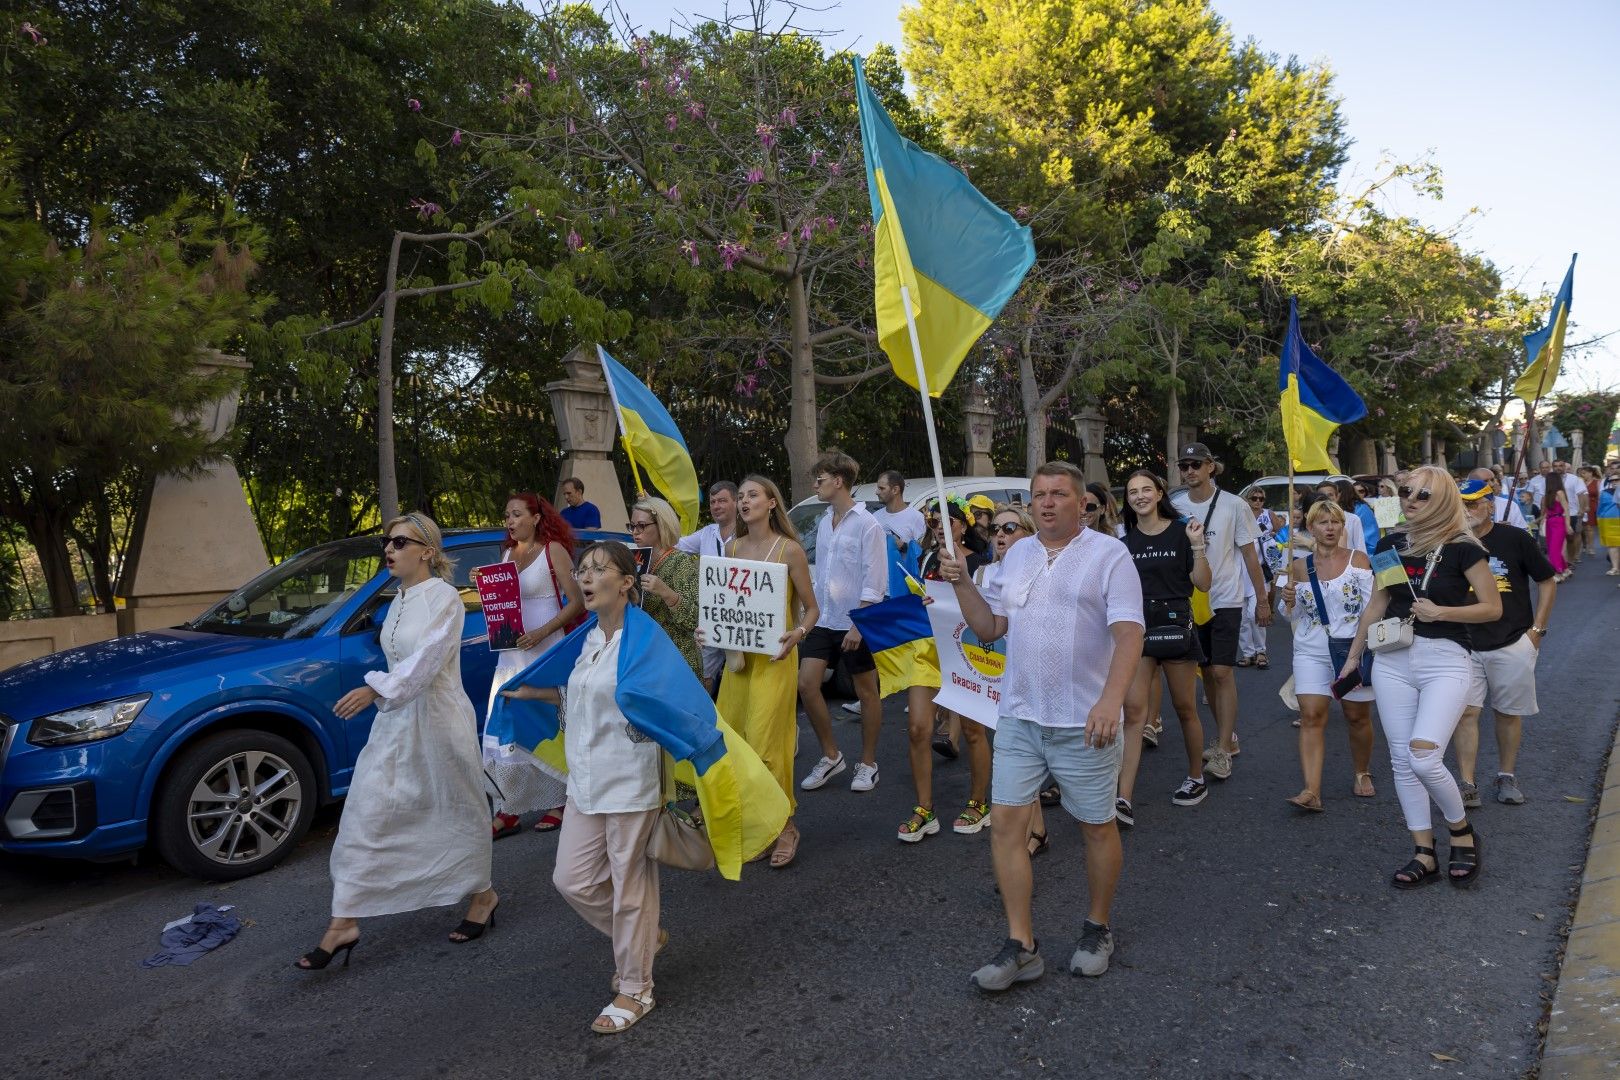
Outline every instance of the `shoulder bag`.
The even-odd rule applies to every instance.
[[[672,801],[666,801],[660,809],[647,845],[647,854],[660,864],[680,869],[703,871],[716,867],[716,860],[705,826],[699,823]],[[666,780],[664,763],[668,756],[660,752],[660,773],[661,789]]]
[[[1349,658],[1349,652],[1355,637],[1336,637],[1328,634],[1330,661],[1333,667],[1334,680],[1338,678]],[[1327,608],[1314,563],[1314,554],[1309,554],[1305,560],[1307,573],[1314,597],[1318,621],[1327,629]],[[1368,648],[1361,655],[1359,669],[1363,686],[1371,686],[1373,652]]]
[[[1393,617],[1382,619],[1368,627],[1366,645],[1367,650],[1373,653],[1393,652],[1410,647],[1414,640],[1413,615],[1403,618]],[[1429,556],[1426,569],[1419,590],[1414,590],[1414,600],[1425,595],[1430,578],[1438,562],[1441,548],[1437,547]]]

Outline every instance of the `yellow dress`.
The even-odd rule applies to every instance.
[[[790,817],[796,808],[794,770],[798,735],[797,714],[798,651],[796,647],[779,661],[759,653],[742,653],[745,662],[742,671],[725,670],[721,678],[717,706],[720,716],[761,758],[788,798]],[[786,563],[780,556],[782,543],[780,537],[764,561]],[[790,618],[797,608],[791,577],[788,585],[787,608]],[[734,540],[727,550],[728,557],[734,557]]]

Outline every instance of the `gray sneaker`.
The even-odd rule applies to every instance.
[[[1232,755],[1216,746],[1207,756],[1204,770],[1207,775],[1219,780],[1226,780],[1231,777],[1233,769]]]
[[[1114,940],[1110,929],[1105,926],[1100,926],[1087,919],[1083,925],[1081,939],[1070,961],[1070,970],[1072,974],[1093,977],[1101,976],[1107,971],[1110,958],[1114,950]]]
[[[1496,798],[1499,803],[1510,805],[1522,805],[1525,801],[1525,796],[1519,787],[1513,774],[1498,774],[1496,781]]]
[[[1032,981],[1044,974],[1044,961],[1038,953],[1038,941],[1032,949],[1026,950],[1018,940],[1009,937],[993,960],[973,973],[969,979],[979,990],[987,992],[1004,991],[1016,983]]]
[[[1480,808],[1482,804],[1476,783],[1460,782],[1459,786],[1462,796],[1464,807],[1470,809]]]

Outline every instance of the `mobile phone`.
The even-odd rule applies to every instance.
[[[1342,699],[1347,694],[1363,684],[1362,677],[1359,668],[1332,683],[1331,690],[1335,698]]]

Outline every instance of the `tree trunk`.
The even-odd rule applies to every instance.
[[[791,500],[796,503],[812,494],[812,471],[818,451],[817,424],[817,399],[813,348],[811,344],[807,293],[803,276],[797,275],[787,281],[790,304],[791,332],[790,388],[790,413],[784,444],[788,454],[790,470]]]
[[[1032,360],[1026,348],[1019,351],[1019,377],[1020,395],[1026,422],[1026,476],[1033,476],[1036,469],[1047,461],[1046,434],[1048,410],[1040,404],[1040,391],[1037,383]]]
[[[1174,473],[1174,464],[1180,451],[1179,443],[1180,425],[1180,410],[1179,393],[1173,381],[1170,386],[1166,409],[1166,429],[1164,447],[1167,473]]]
[[[66,524],[59,508],[36,503],[28,511],[23,521],[26,531],[39,559],[46,582],[53,615],[61,617],[81,614],[77,581],[66,538]]]
[[[398,481],[395,466],[395,447],[393,413],[393,342],[397,304],[397,277],[403,234],[395,232],[386,273],[378,355],[378,404],[377,427],[378,451],[378,494],[383,526],[399,515]]]

